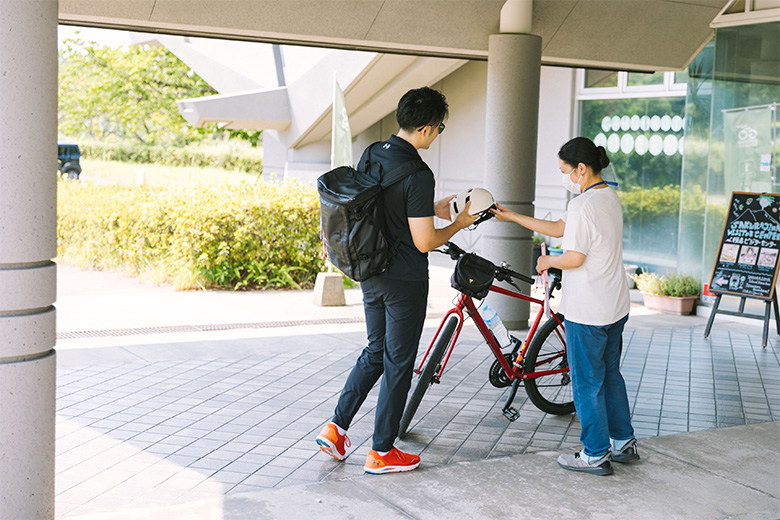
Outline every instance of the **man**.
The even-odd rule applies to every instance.
[[[384,204],[389,241],[393,243],[398,236],[402,237],[399,247],[384,272],[361,283],[366,321],[368,345],[362,352],[348,378],[339,399],[332,422],[325,425],[316,440],[324,452],[339,460],[346,459],[346,447],[350,446],[346,433],[354,416],[377,381],[383,375],[377,405],[372,447],[368,454],[364,470],[369,473],[379,474],[413,470],[421,463],[418,456],[402,452],[393,446],[411,383],[413,368],[425,318],[428,290],[428,252],[444,244],[458,231],[471,225],[479,215],[469,215],[469,203],[450,225],[438,229],[434,228],[434,215],[450,221],[449,202],[454,195],[434,203],[434,175],[426,165],[384,191]],[[448,114],[448,105],[444,96],[438,91],[424,87],[408,91],[400,100],[396,112],[400,131],[383,143],[376,143],[364,151],[357,169],[376,176],[380,172],[389,172],[407,162],[420,159],[417,149],[427,149],[445,128],[444,121]]]

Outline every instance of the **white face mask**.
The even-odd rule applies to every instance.
[[[571,179],[571,174],[577,169],[571,170],[571,172],[563,174],[563,179],[562,183],[565,188],[570,192],[574,194],[581,194],[581,187],[578,183],[574,183]]]

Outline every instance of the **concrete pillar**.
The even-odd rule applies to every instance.
[[[0,154],[0,519],[54,519],[55,340],[56,265],[50,260],[56,255],[56,165],[57,109],[57,0],[1,0],[0,5]]]
[[[527,34],[498,34],[490,36],[489,45],[486,109],[485,186],[501,204],[519,213],[534,216],[534,207],[539,91],[541,64],[541,37]],[[507,261],[515,271],[532,275],[532,233],[519,225],[491,220],[479,226],[482,230],[483,254],[493,261]],[[524,301],[502,297],[491,299],[490,305],[495,308],[509,330],[527,328],[530,305]]]

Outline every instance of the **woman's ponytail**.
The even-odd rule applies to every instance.
[[[611,163],[604,147],[595,145],[592,140],[585,137],[576,137],[562,146],[558,153],[558,157],[569,165],[575,166],[581,163],[591,167],[594,173],[599,173]]]

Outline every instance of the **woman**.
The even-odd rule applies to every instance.
[[[498,220],[515,222],[535,232],[554,237],[562,237],[563,254],[539,257],[536,269],[540,273],[553,266],[565,271],[560,310],[565,316],[567,355],[572,377],[573,399],[582,428],[581,439],[584,448],[579,453],[560,455],[557,463],[565,469],[603,475],[611,474],[613,470],[610,461],[627,462],[640,459],[632,426],[625,384],[619,370],[621,334],[628,317],[630,303],[627,282],[622,261],[622,212],[618,196],[602,178],[600,171],[610,163],[604,148],[583,137],[578,137],[564,144],[557,156],[564,186],[573,193],[582,194],[570,201],[566,217],[557,221],[542,220],[516,213],[499,205],[493,212]]]

